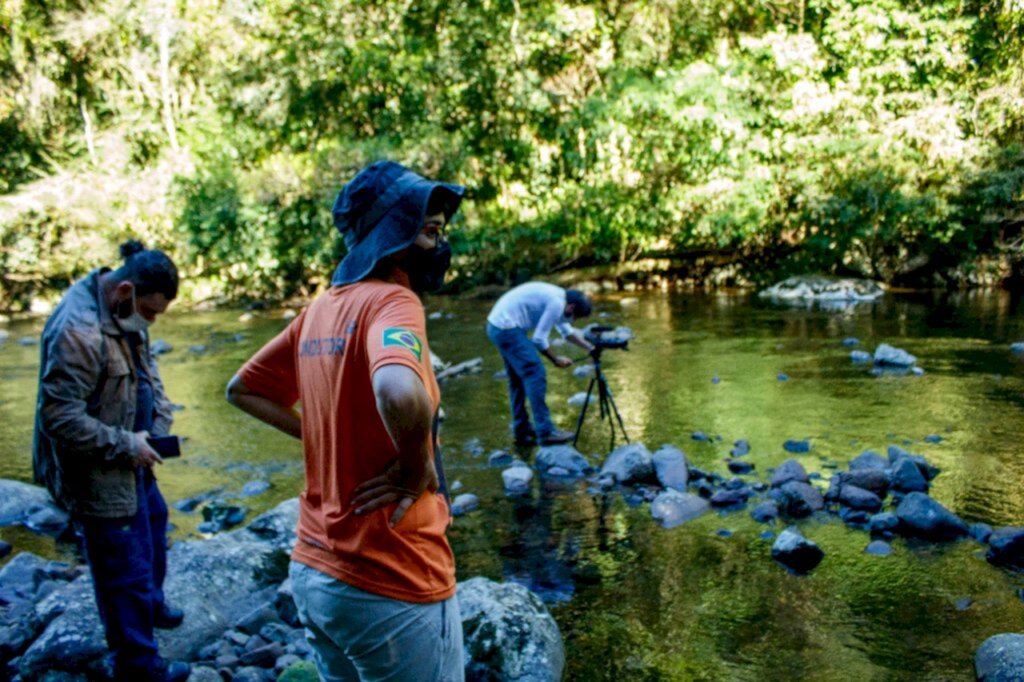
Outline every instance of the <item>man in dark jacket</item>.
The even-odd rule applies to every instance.
[[[49,318],[43,332],[33,457],[35,479],[46,486],[56,502],[70,512],[84,538],[85,553],[93,578],[98,609],[104,625],[117,679],[162,682],[186,680],[190,672],[188,664],[167,662],[158,655],[153,627],[175,627],[182,622],[183,613],[165,604],[162,588],[166,569],[167,508],[152,472],[152,466],[163,461],[146,439],[168,433],[173,418],[154,359],[150,355],[147,328],[177,295],[178,277],[174,263],[161,251],[147,250],[138,242],[128,242],[120,248],[125,263],[117,270],[97,269],[72,286]]]

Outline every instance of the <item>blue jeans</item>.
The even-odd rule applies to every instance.
[[[388,598],[358,589],[294,560],[289,570],[295,603],[313,652],[320,679],[326,682],[464,682],[463,643],[461,617],[456,596],[436,603],[410,603]]]
[[[146,468],[136,472],[138,508],[134,516],[119,518],[106,518],[82,516],[77,518],[83,534],[85,554],[92,575],[97,606],[105,631],[108,647],[113,652],[115,671],[154,671],[161,664],[154,632],[154,613],[164,602],[163,586],[166,570],[166,537],[168,510],[152,473]]]
[[[503,359],[508,379],[514,435],[518,440],[533,435],[542,438],[552,433],[554,428],[546,402],[546,372],[540,358],[536,347],[529,338],[525,330],[517,328],[505,330],[487,324],[487,335],[498,349]],[[531,429],[529,416],[525,407],[528,399],[533,416],[534,429]]]

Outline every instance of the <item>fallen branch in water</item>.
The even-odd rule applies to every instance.
[[[481,357],[477,357],[457,364],[447,368],[436,374],[436,379],[439,381],[466,373],[480,371],[483,361]]]

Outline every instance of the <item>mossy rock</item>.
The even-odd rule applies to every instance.
[[[307,661],[301,661],[291,665],[282,672],[277,679],[280,682],[319,682],[319,677],[314,663]]]

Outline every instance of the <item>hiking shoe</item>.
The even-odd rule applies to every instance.
[[[551,445],[567,443],[573,440],[576,435],[572,432],[559,430],[555,430],[550,433],[540,437],[540,443],[543,445]]]

